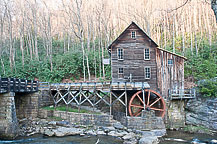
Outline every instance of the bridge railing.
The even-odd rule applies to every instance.
[[[13,78],[0,78],[0,93],[13,92],[33,92],[38,91],[38,81],[28,80]]]
[[[191,99],[196,98],[196,91],[193,87],[193,89],[175,89],[171,90],[170,88],[169,93],[169,98],[170,100],[179,99]]]

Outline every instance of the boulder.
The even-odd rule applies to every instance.
[[[51,121],[47,124],[49,125],[56,126],[57,121],[56,123],[56,121]]]
[[[120,123],[115,123],[114,122],[113,127],[117,129],[122,130],[124,129],[124,126]]]
[[[128,133],[126,132],[120,132],[120,133],[116,131],[110,131],[108,134],[109,136],[122,137]]]
[[[98,131],[97,134],[100,135],[105,135],[107,134],[103,131]]]
[[[58,137],[66,136],[71,135],[79,135],[83,133],[83,130],[78,128],[72,128],[60,127],[55,130],[52,131],[54,131],[54,135]]]
[[[154,131],[154,136],[161,137],[165,135],[166,135],[166,129],[158,129],[156,130],[152,130],[153,133]]]
[[[56,125],[59,126],[69,127],[70,123],[67,121],[58,121],[57,120]]]
[[[158,138],[155,136],[150,136],[148,137],[143,137],[139,140],[139,144],[158,144]]]
[[[129,133],[122,137],[123,140],[129,140],[135,137],[135,134],[133,133]]]
[[[137,144],[137,140],[136,139],[132,139],[130,140],[126,140],[122,143],[125,144]]]
[[[107,133],[111,131],[115,131],[115,128],[113,127],[102,127],[102,131],[103,129],[105,133]]]
[[[44,130],[44,134],[48,136],[53,136],[54,134],[55,133],[51,130],[49,129],[45,129],[47,130]]]
[[[214,140],[209,141],[212,143],[210,144],[217,144],[217,140],[214,139]]]
[[[88,135],[97,135],[97,133],[95,131],[91,130],[90,130],[86,132]]]

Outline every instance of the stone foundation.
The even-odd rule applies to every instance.
[[[184,127],[185,125],[185,113],[184,108],[185,102],[182,100],[173,100],[172,102],[171,100],[168,106],[167,117],[168,115],[167,123],[167,127],[172,128],[177,128]]]
[[[115,119],[119,121],[125,126],[128,128],[133,129],[142,130],[146,130],[161,129],[165,129],[165,125],[163,119],[160,117],[156,117],[153,111],[148,111],[144,110],[142,114],[142,117],[132,117],[128,116],[126,117],[124,113],[116,113],[114,117],[115,117]]]
[[[8,93],[0,94],[0,139],[13,139],[17,136],[18,132],[18,124],[16,114],[15,104],[14,97],[15,93],[11,92]]]
[[[73,123],[84,125],[89,125],[106,126],[111,126],[112,124],[113,116],[109,115],[99,115],[95,114],[77,113],[73,112],[55,111],[51,111],[40,109],[39,116],[40,118],[57,117],[61,118],[61,119],[69,121]]]

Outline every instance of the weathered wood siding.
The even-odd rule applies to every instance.
[[[157,72],[157,84],[162,96],[166,98],[168,97],[168,90],[171,89],[184,89],[184,60],[183,58],[173,54],[167,52],[159,49],[156,49],[156,54]],[[169,59],[171,59],[173,63],[172,65],[169,65],[168,62]]]
[[[132,82],[147,82],[150,86],[150,88],[160,93],[163,97],[168,98],[168,89],[184,89],[184,62],[185,58],[164,50],[157,47],[157,44],[150,39],[135,23],[132,23],[111,45],[110,49],[111,53],[112,80],[114,82],[130,82],[130,73],[132,76]],[[145,79],[145,67],[151,67],[151,79]],[[150,60],[144,60],[144,49],[149,47],[150,53]],[[117,49],[122,47],[123,51],[123,60],[118,60]],[[131,38],[131,34],[132,30],[136,32],[136,39]],[[123,67],[123,74],[121,75],[118,74],[118,69]],[[168,60],[171,59],[173,63],[172,65],[168,65]]]
[[[129,82],[130,80],[129,78],[131,73],[132,76],[132,81],[135,82],[148,82],[152,89],[155,90],[157,89],[157,76],[156,57],[156,53],[154,45],[150,40],[137,26],[132,24],[124,32],[118,39],[116,43],[112,45],[111,50],[111,56],[112,76],[112,81],[115,82]],[[149,79],[145,79],[145,75],[144,68],[147,66],[151,68],[151,78]],[[144,60],[144,49],[149,47],[150,51],[150,60]],[[123,49],[123,60],[118,60],[117,51],[118,47]],[[124,71],[123,78],[119,78],[118,73],[118,69],[123,67]],[[136,37],[135,39],[131,38],[131,34],[132,30],[136,32]]]

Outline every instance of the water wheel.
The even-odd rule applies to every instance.
[[[144,102],[143,99],[143,92],[141,91],[136,92],[131,98],[129,102],[129,112],[130,116],[141,116],[142,111],[145,107],[145,110],[149,111],[151,110],[155,112],[155,116],[162,117],[164,117],[166,107],[165,104],[163,97],[158,93],[152,90],[148,89],[147,89],[145,90],[144,91]]]

